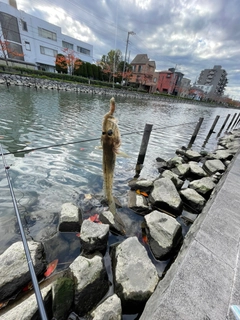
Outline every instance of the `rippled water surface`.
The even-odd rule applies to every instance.
[[[5,156],[7,164],[11,166],[9,172],[17,201],[27,234],[35,240],[50,238],[55,233],[62,204],[73,200],[84,194],[102,194],[102,152],[94,148],[100,144],[102,117],[109,109],[109,102],[110,96],[95,96],[76,93],[51,91],[17,87],[0,87],[0,142],[5,153],[12,153]],[[206,150],[213,150],[217,141],[216,136],[228,113],[232,116],[237,111],[219,107],[211,107],[189,104],[131,99],[116,96],[116,116],[119,121],[119,126],[122,137],[122,149],[130,158],[118,158],[116,163],[113,195],[120,200],[124,207],[127,202],[128,182],[135,174],[135,167],[141,143],[143,131],[146,123],[153,125],[141,178],[155,178],[159,175],[155,165],[155,158],[160,157],[166,159],[174,156],[176,149],[182,146],[187,146],[199,118],[204,116],[204,121],[193,148],[199,151],[216,116],[221,115],[214,132],[205,147]],[[0,254],[11,244],[20,238],[19,232],[4,170],[3,164],[0,164]],[[60,238],[68,237],[68,242],[73,242],[75,235],[59,235]],[[17,150],[38,149],[34,151],[23,153],[16,153]],[[46,146],[50,148],[37,149]]]

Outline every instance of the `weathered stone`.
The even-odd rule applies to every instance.
[[[80,241],[83,251],[87,254],[92,253],[96,251],[104,252],[106,250],[109,232],[109,225],[105,224],[103,224],[95,223],[87,219],[83,221],[81,228],[80,235]]]
[[[99,216],[99,220],[104,224],[108,224],[111,231],[119,233],[124,235],[125,233],[124,226],[116,219],[115,219],[116,217],[111,211],[108,210],[101,212]]]
[[[206,201],[198,192],[193,189],[189,188],[185,189],[180,191],[180,195],[184,202],[189,208],[190,206],[190,210],[196,213],[200,213],[202,210],[206,202]]]
[[[132,180],[128,182],[129,187],[133,190],[141,189],[139,190],[144,191],[150,191],[152,189],[153,185],[153,181],[149,179],[142,179],[140,180],[136,179],[132,179]]]
[[[167,211],[176,215],[180,215],[182,210],[182,202],[180,197],[175,186],[171,180],[167,178],[161,178],[154,181],[154,188],[152,192],[151,192],[149,196],[149,200],[154,208],[158,208]]]
[[[109,297],[94,310],[91,314],[91,316],[94,318],[91,320],[121,320],[122,318],[122,312],[121,301],[119,297],[115,294],[113,294],[113,295]]]
[[[178,156],[176,156],[172,158],[167,161],[167,164],[169,168],[177,167],[177,166],[182,164],[183,162],[183,158]]]
[[[169,257],[169,253],[178,245],[182,238],[182,228],[180,223],[178,223],[176,219],[162,212],[155,210],[149,214],[144,217],[146,224],[146,231],[148,238],[148,242],[155,257],[156,258],[161,260],[165,259]]]
[[[225,171],[225,167],[223,163],[222,164],[221,160],[215,159],[217,160],[209,160],[205,161],[205,163],[203,165],[203,169],[211,175],[217,172],[219,172],[221,173]]]
[[[81,214],[80,209],[71,203],[64,203],[62,206],[62,207],[59,220],[59,231],[66,232],[79,232],[80,228],[81,220]]]
[[[174,167],[171,171],[178,175],[181,178],[186,178],[189,173],[190,169],[189,164],[182,164],[178,165],[175,169]]]
[[[64,277],[60,278],[59,278],[53,283],[52,290],[52,307],[53,315],[56,319],[60,320],[64,320],[67,319],[68,314],[70,313],[74,298],[74,283],[72,279]]]
[[[115,292],[120,298],[122,302],[123,312],[127,312],[129,311],[133,312],[141,310],[148,299],[154,291],[159,279],[156,268],[155,267],[148,256],[146,250],[136,237],[129,237],[113,249],[112,256],[114,266],[113,270],[115,286]]]
[[[233,154],[227,150],[217,150],[216,152],[215,150],[215,155],[217,159],[224,161],[225,160],[231,160],[233,158]]]
[[[162,177],[169,178],[174,184],[178,190],[183,186],[184,182],[184,181],[179,178],[178,175],[169,170],[165,170],[162,174]]]
[[[135,191],[131,191],[131,189],[128,194],[128,207],[138,213],[142,215],[149,213],[149,207],[147,201],[145,197],[139,194],[138,195]]]
[[[17,291],[24,288],[31,280],[31,276],[29,270],[27,260],[22,242],[16,242],[9,247],[0,257],[1,264],[0,265],[0,300],[3,301],[10,297]],[[43,259],[43,247],[41,243],[37,242],[29,241],[28,245],[36,275],[43,273],[46,268],[46,263]]]
[[[189,187],[197,191],[200,195],[204,196],[204,198],[208,198],[210,194],[215,187],[217,185],[213,182],[212,178],[208,177],[204,177],[204,178],[190,182]]]
[[[196,161],[198,162],[201,158],[201,157],[200,153],[197,152],[193,150],[188,149],[185,154],[185,155],[189,160]]]
[[[19,320],[40,319],[39,314],[38,306],[37,302],[36,297],[33,290],[33,292],[30,297],[29,297],[18,304],[16,306],[5,313],[0,317],[1,320]],[[51,285],[48,285],[48,286],[42,289],[41,292],[42,297],[44,302],[46,313],[49,319],[51,319],[51,310],[49,310],[49,315],[48,312],[48,308],[46,308],[46,304],[47,306],[50,304],[51,300]]]
[[[207,173],[202,169],[204,168],[200,167],[198,163],[193,161],[190,161],[189,164],[190,172],[190,176],[194,177],[195,178],[199,178],[206,177],[207,175]]]
[[[85,315],[86,313],[90,311],[98,304],[108,291],[109,287],[106,269],[103,264],[103,260],[102,255],[98,254],[91,258],[87,258],[82,256],[77,257],[74,261],[69,267],[75,284],[75,289],[74,308],[75,312],[81,316]]]

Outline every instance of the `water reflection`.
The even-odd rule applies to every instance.
[[[103,96],[95,96],[70,92],[38,90],[22,87],[10,87],[1,91],[0,138],[4,151],[13,153],[18,150],[36,149],[40,147],[58,145],[54,147],[6,156],[6,161],[11,167],[9,172],[18,203],[30,237],[37,240],[47,237],[52,237],[56,231],[57,219],[63,203],[68,202],[83,194],[102,194],[102,152],[94,148],[100,144],[102,120],[103,115],[109,110],[109,101],[111,97]],[[122,135],[122,149],[130,158],[117,158],[113,190],[114,196],[120,200],[123,206],[127,206],[128,181],[135,176],[135,168],[144,129],[146,123],[154,124],[151,134],[143,168],[141,172],[141,178],[157,178],[158,172],[154,162],[157,157],[167,159],[173,156],[176,149],[183,145],[187,146],[199,118],[204,116],[204,121],[193,147],[200,152],[204,140],[216,116],[220,115],[215,131],[218,132],[228,113],[235,114],[234,110],[221,108],[213,108],[191,104],[169,103],[165,101],[155,101],[131,100],[121,97],[116,97],[116,116],[119,121],[119,128]],[[7,188],[3,168],[0,166],[0,223],[1,227],[0,238],[1,242],[0,253],[19,238],[16,226],[11,199],[7,194]],[[205,146],[205,150],[212,150],[217,144],[216,134],[212,134]],[[67,144],[79,141],[81,143]]]

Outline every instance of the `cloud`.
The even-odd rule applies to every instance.
[[[211,68],[215,65],[221,65],[227,71],[229,79],[227,92],[236,95],[240,101],[240,94],[238,90],[240,78],[239,73],[240,30],[239,25],[240,8],[238,0],[160,0],[123,0],[119,1],[111,0],[94,0],[89,1],[77,0],[53,0],[49,1],[45,0],[40,1],[34,0],[18,0],[18,8],[57,25],[61,27],[63,33],[73,37],[92,44],[94,49],[94,60],[99,59],[103,54],[107,54],[112,49],[120,49],[124,55],[125,51],[128,31],[134,31],[136,35],[130,35],[128,47],[131,61],[139,53],[147,53],[150,58],[156,62],[157,70],[162,70],[177,65],[186,76],[194,82],[204,68]]]

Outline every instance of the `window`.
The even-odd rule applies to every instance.
[[[64,49],[65,48],[72,49],[73,51],[73,44],[69,43],[65,41],[62,41],[62,45]]]
[[[26,50],[32,51],[31,50],[30,42],[26,41],[25,42],[25,46]]]
[[[90,50],[86,49],[82,47],[77,46],[77,51],[87,55],[90,55]]]
[[[10,42],[8,44],[8,57],[11,59],[19,60],[24,61],[24,57],[22,49],[22,46],[18,44]]]
[[[169,74],[167,74],[166,78],[170,78],[172,76]]]
[[[40,50],[41,54],[42,54],[54,57],[58,54],[57,50],[56,50],[49,48],[41,46],[40,45]]]
[[[142,66],[140,64],[138,67],[138,72],[141,72]]]
[[[19,30],[17,18],[13,16],[6,13],[0,12],[0,23],[3,35],[5,40],[13,41],[14,42],[21,43]]]
[[[25,21],[21,19],[22,30],[24,31],[28,31],[27,26],[27,25],[26,21]]]
[[[53,32],[42,28],[38,27],[38,32],[39,36],[52,40],[57,41],[57,37],[56,33]]]

